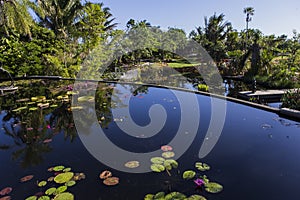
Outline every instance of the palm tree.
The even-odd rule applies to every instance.
[[[254,15],[254,11],[255,11],[253,7],[246,7],[246,9],[245,7],[243,11],[246,15],[246,42],[245,46],[247,47],[248,34],[249,22],[253,19],[250,17]]]
[[[26,35],[30,36],[31,38],[30,26],[32,22],[32,18],[31,17],[27,11],[27,5],[26,7],[27,0],[1,0],[0,3],[0,29],[5,32],[6,36],[10,34],[8,33],[12,31]]]

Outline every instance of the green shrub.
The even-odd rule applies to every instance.
[[[300,88],[293,90],[289,90],[283,95],[282,100],[282,107],[290,108],[293,109],[300,110]]]

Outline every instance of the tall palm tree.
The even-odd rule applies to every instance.
[[[248,34],[249,24],[249,23],[252,19],[251,15],[252,16],[254,15],[254,11],[255,11],[253,7],[246,7],[246,9],[245,7],[243,11],[246,15],[246,42],[245,46],[247,47]]]
[[[10,31],[14,31],[22,34],[31,36],[30,28],[31,22],[32,24],[32,19],[27,10],[27,5],[26,7],[27,0],[0,0],[0,29],[5,32],[6,36],[7,34],[8,36]]]

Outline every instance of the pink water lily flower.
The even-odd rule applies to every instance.
[[[194,179],[194,183],[198,186],[200,187],[201,186],[205,184],[205,183],[202,179],[198,178],[195,180]]]

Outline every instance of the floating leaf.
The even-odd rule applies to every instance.
[[[36,97],[31,97],[31,101],[35,102],[36,101],[39,99]]]
[[[186,171],[183,173],[183,179],[191,179],[195,177],[196,173],[194,171],[190,170]]]
[[[76,182],[72,180],[68,182],[65,184],[65,185],[69,187],[70,187],[76,184]]]
[[[54,179],[55,182],[61,184],[61,183],[65,183],[71,180],[74,175],[74,173],[72,172],[63,172],[65,173],[58,174]]]
[[[52,139],[46,139],[42,142],[46,144],[47,143],[53,142],[52,141]]]
[[[30,180],[35,176],[32,175],[28,175],[23,177],[20,179],[20,182],[26,182]]]
[[[12,188],[11,187],[7,187],[5,188],[0,191],[0,195],[5,195],[9,194],[12,190]]]
[[[42,196],[37,199],[39,200],[50,200],[50,197],[46,196]]]
[[[55,193],[56,192],[56,188],[53,187],[48,189],[45,191],[46,196],[47,195],[51,195]]]
[[[151,157],[151,162],[155,164],[163,164],[165,160],[164,158],[160,157],[153,157],[152,159]]]
[[[208,164],[200,162],[196,162],[195,165],[196,168],[201,171],[206,171],[210,169],[210,166]]]
[[[37,200],[37,197],[35,196],[31,196],[25,199],[26,200]]]
[[[106,179],[103,181],[104,184],[110,186],[117,185],[119,182],[119,178],[117,177],[110,177]]]
[[[155,172],[161,172],[165,170],[165,167],[163,165],[159,164],[152,164],[151,166],[151,170]]]
[[[161,146],[161,150],[164,151],[172,151],[173,148],[172,147],[168,145],[163,145],[165,146]]]
[[[92,96],[80,96],[82,97],[78,97],[78,102],[90,102],[94,101],[94,97]]]
[[[175,153],[173,152],[167,151],[169,152],[166,152],[162,153],[162,157],[167,158],[171,158],[175,156]]]
[[[167,194],[164,199],[165,200],[171,200],[175,199],[178,200],[182,199],[186,199],[186,196],[184,194],[177,192],[172,192],[168,194]]]
[[[63,166],[55,166],[54,168],[53,166],[53,171],[57,171],[55,172],[61,171],[66,167]]]
[[[137,168],[139,166],[139,162],[137,161],[130,161],[126,163],[125,162],[125,167],[132,168]]]
[[[49,107],[51,108],[55,108],[59,106],[56,104],[54,104]]]
[[[52,182],[53,181],[55,177],[50,177],[46,180],[49,182]]]
[[[106,170],[102,172],[99,177],[101,178],[99,179],[106,179],[112,176],[112,173],[110,171]]]
[[[223,190],[223,186],[218,183],[214,182],[210,182],[206,184],[205,185],[205,190],[208,192],[213,193],[217,193],[222,191]]]
[[[153,198],[154,199],[164,199],[165,195],[165,193],[163,192],[158,192],[158,194],[157,192]]]
[[[64,192],[66,193],[61,193],[55,196],[53,200],[74,200],[74,195],[68,192]]]
[[[62,172],[67,172],[71,171],[71,168],[66,168],[62,170],[64,171]]]
[[[67,190],[67,186],[61,186],[57,188],[55,192],[57,194],[59,194],[65,192]]]
[[[153,200],[154,195],[152,194],[147,194],[144,199],[145,200]]]
[[[11,197],[10,196],[7,196],[0,198],[0,200],[11,200]]]
[[[35,111],[39,109],[37,107],[33,107],[28,109],[30,110],[28,111]]]
[[[166,161],[165,159],[164,166],[170,165],[172,168],[177,168],[178,166],[178,162],[172,159],[167,159]]]
[[[185,200],[206,200],[206,198],[200,195],[193,195],[189,197]]]
[[[45,181],[40,181],[38,184],[39,187],[42,187],[46,185],[48,183]]]

